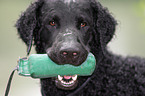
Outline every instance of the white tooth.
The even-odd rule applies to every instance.
[[[77,80],[77,75],[73,76],[72,78],[74,81]]]
[[[62,80],[61,83],[65,84],[64,80],[63,82]]]
[[[65,83],[68,85],[69,85],[69,83]]]
[[[62,77],[59,75],[58,74],[58,79],[61,80],[64,78]]]
[[[69,83],[70,86],[71,82],[71,80]]]
[[[69,83],[64,83],[67,85],[69,85]]]
[[[71,84],[75,83],[74,82],[73,79],[70,83]]]

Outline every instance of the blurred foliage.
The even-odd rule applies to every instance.
[[[141,26],[143,29],[144,30],[145,30],[145,0],[139,0],[135,8],[137,14],[140,18]],[[145,34],[145,31],[142,32],[144,32]]]

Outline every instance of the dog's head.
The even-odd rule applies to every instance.
[[[101,6],[100,3],[94,0],[38,0],[29,7],[23,14],[18,21],[17,24],[18,31],[22,40],[26,43],[29,48],[28,47],[29,50],[33,40],[34,40],[34,45],[36,45],[36,49],[37,53],[47,53],[48,55],[52,60],[58,64],[71,64],[75,66],[81,65],[86,59],[87,56],[89,52],[92,52],[95,56],[98,61],[100,56],[100,54],[103,53],[107,44],[111,39],[114,33],[115,29],[116,22],[106,9]],[[77,85],[77,81],[79,84],[79,80],[78,82],[76,74],[75,76],[58,76],[55,81],[58,88],[69,90],[74,89]]]

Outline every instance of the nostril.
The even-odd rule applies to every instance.
[[[74,51],[70,50],[69,51],[67,50],[68,51],[64,50],[62,51],[60,51],[60,55],[64,57],[70,58],[74,58],[75,56],[75,58],[79,56],[79,52]]]
[[[63,55],[67,55],[69,53],[65,52],[62,52]]]
[[[66,57],[69,53],[65,51],[61,51],[60,54],[61,56]]]
[[[74,51],[73,56],[77,56],[78,54],[79,53],[75,52]]]

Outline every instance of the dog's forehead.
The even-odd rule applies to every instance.
[[[94,2],[96,0],[44,0],[49,3],[54,2],[59,2],[57,1],[61,2],[59,1],[66,3],[66,4],[75,3],[83,3]]]
[[[43,10],[42,14],[43,12],[43,16],[63,16],[64,19],[72,17],[72,18],[75,17],[80,16],[80,14],[87,17],[89,14],[89,17],[92,13],[92,11],[90,7],[91,7],[90,5],[90,1],[93,1],[91,0],[46,0],[44,5],[42,9]],[[64,18],[65,17],[67,18]]]
[[[76,2],[78,0],[64,0],[64,3]]]
[[[63,0],[64,3],[69,4],[73,2],[74,3],[85,3],[89,1],[90,0]]]
[[[95,0],[45,0],[46,4],[45,2],[45,6],[48,6],[48,8],[51,7],[49,8],[59,9],[57,8],[61,9],[63,8],[61,7],[67,7],[62,9],[65,9],[79,8],[82,9],[89,9],[90,5],[90,3],[94,1]]]

